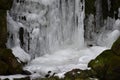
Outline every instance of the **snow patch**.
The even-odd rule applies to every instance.
[[[5,79],[14,80],[14,78],[23,78],[27,76],[23,75],[17,74],[18,75],[14,75],[4,76],[0,76],[0,79],[3,80]]]
[[[13,52],[13,53],[16,57],[20,59],[20,61],[25,62],[31,61],[30,60],[31,58],[29,54],[24,51],[23,49],[18,46],[12,48]]]
[[[107,32],[107,34],[101,34],[98,40],[98,44],[101,46],[105,46],[111,48],[111,47],[113,43],[120,35],[120,31],[118,30],[115,30]]]

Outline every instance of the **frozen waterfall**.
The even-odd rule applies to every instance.
[[[8,27],[9,34],[8,47],[11,48],[17,45],[18,45],[21,47],[34,58],[45,54],[50,54],[58,50],[65,48],[69,46],[74,46],[81,48],[84,46],[84,4],[84,0],[49,0],[51,1],[45,0],[14,0],[14,3],[9,15],[8,16]]]
[[[94,5],[90,4],[89,4],[88,8],[90,5],[95,8],[95,12],[94,13],[86,14],[85,9],[86,11],[86,4],[88,0],[14,0],[13,6],[11,10],[9,11],[7,15],[8,27],[8,32],[9,34],[7,43],[7,47],[12,49],[15,56],[19,58],[24,62],[24,61],[29,62],[25,68],[26,69],[34,73],[40,73],[38,74],[44,76],[46,75],[48,71],[52,71],[56,73],[64,73],[74,68],[86,69],[87,67],[88,62],[92,59],[93,59],[98,55],[104,50],[110,48],[112,44],[117,38],[120,34],[120,19],[115,19],[115,16],[112,17],[108,16],[104,16],[107,18],[104,18],[102,7],[103,2],[100,1],[102,0],[96,0],[95,4]],[[111,6],[111,0],[107,0],[108,8],[109,11]],[[116,16],[120,17],[120,7],[118,10],[119,14]],[[30,57],[31,55],[32,59]]]

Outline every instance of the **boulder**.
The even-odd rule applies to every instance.
[[[22,65],[17,61],[16,57],[12,54],[12,50],[8,49],[0,49],[0,61],[2,61],[8,65],[8,70],[6,74],[18,74],[22,73],[23,69],[22,70]]]
[[[119,80],[120,72],[120,62],[119,64],[120,60],[120,56],[118,56],[115,54],[114,53],[112,50],[106,50],[104,51],[98,56],[93,60],[90,61],[88,65],[88,67],[92,67],[91,68],[95,73],[96,71],[96,75],[95,76],[101,80]]]
[[[27,71],[28,70],[23,70],[22,73],[24,75],[31,75],[31,72]]]

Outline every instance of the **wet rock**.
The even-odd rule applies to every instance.
[[[78,77],[80,72],[82,71],[79,69],[74,69],[70,71],[65,74],[65,78],[68,78],[75,79],[75,77]]]
[[[13,52],[9,49],[0,49],[0,61],[2,61],[8,65],[8,69],[6,74],[18,74],[22,73],[23,69],[22,71],[22,65],[20,64],[12,53]]]
[[[7,41],[7,23],[6,18],[7,14],[7,10],[11,10],[10,9],[12,6],[13,0],[0,0],[0,46],[1,48],[5,48],[7,46],[5,45]]]
[[[120,56],[120,36],[113,44],[112,49],[111,47],[112,50],[115,54]]]
[[[0,75],[2,75],[6,74],[6,73],[8,69],[8,65],[2,61],[0,61]]]
[[[82,70],[78,69],[74,69],[66,73],[64,79],[66,80],[94,80],[97,79],[93,76],[93,72],[90,70]],[[91,78],[92,78],[93,79],[91,79]]]
[[[22,73],[23,69],[22,71],[22,66],[17,60],[13,54],[11,50],[6,48],[7,36],[7,23],[6,18],[7,14],[7,10],[11,10],[10,9],[12,6],[13,0],[0,0],[0,74],[2,75],[6,74],[7,75],[11,74],[9,75],[14,74],[18,74]]]
[[[92,67],[91,68],[95,73],[96,71],[96,75],[95,76],[101,80],[119,80],[120,72],[120,62],[119,64],[120,60],[120,56],[118,56],[115,54],[114,53],[112,50],[106,50],[104,51],[98,56],[93,60],[90,61],[88,65],[88,67]]]
[[[100,79],[101,80],[119,80],[120,72],[120,62],[119,64],[120,60],[120,36],[114,43],[111,49],[110,50],[106,50],[104,51],[93,60],[90,61],[88,65],[88,67],[90,67],[92,72],[96,73],[95,74],[91,73],[92,74],[96,77]]]
[[[14,0],[0,0],[0,9],[4,10],[8,10],[11,9],[13,1]]]
[[[31,72],[27,71],[28,70],[23,70],[22,73],[24,75],[31,75]]]
[[[85,0],[85,14],[87,15],[91,14],[95,14],[95,10],[96,12],[95,8],[96,9],[94,5],[95,5],[95,1],[97,0]]]
[[[13,52],[9,49],[6,49],[7,35],[7,23],[6,18],[7,14],[7,10],[11,10],[10,9],[12,6],[13,0],[0,0],[0,74],[2,75],[7,74],[5,75],[12,74],[17,74],[22,72],[22,68],[21,64],[20,64],[12,53]]]
[[[23,78],[15,78],[12,80],[31,80],[30,77],[25,77]]]
[[[5,45],[7,41],[7,29],[6,16],[6,10],[1,10],[0,8],[0,47],[5,48],[7,46]]]
[[[65,73],[63,78],[60,78],[56,76],[46,77],[48,78],[44,78],[32,79],[35,80],[99,80],[91,75],[92,74],[94,73],[90,73],[93,71],[89,70],[82,70],[78,69],[74,69],[70,71],[66,73]]]
[[[9,80],[7,77],[6,79],[2,79],[5,80]]]

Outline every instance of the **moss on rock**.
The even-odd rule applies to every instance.
[[[96,72],[96,75],[95,76],[101,80],[119,80],[120,72],[120,63],[119,65],[120,60],[120,56],[115,55],[113,51],[111,50],[106,50],[104,51],[98,56],[93,60],[89,62],[88,67],[92,67],[90,68]],[[119,71],[114,71],[117,70]]]
[[[120,36],[113,44],[111,50],[112,48],[112,50],[115,54],[120,56]]]
[[[91,60],[88,65],[88,67],[90,67],[97,73],[96,75],[99,79],[103,80],[102,79],[104,80],[105,79],[106,69],[107,71],[106,67],[107,69],[107,62],[108,64],[107,60],[108,62],[108,57],[111,53],[111,51],[109,50],[105,50],[107,51],[102,52],[100,55],[95,58],[95,60]]]
[[[33,80],[96,80],[96,78],[92,78],[91,75],[92,73],[91,72],[93,71],[89,70],[82,70],[78,69],[74,69],[64,74],[65,77],[64,78],[60,78],[56,76],[52,76],[48,78],[36,79]]]
[[[91,76],[92,78],[93,76],[91,72],[93,71],[89,70],[82,70],[78,69],[74,69],[66,73],[64,79],[67,80],[67,79],[72,80],[91,80]],[[93,78],[93,80],[94,80],[94,79]]]

